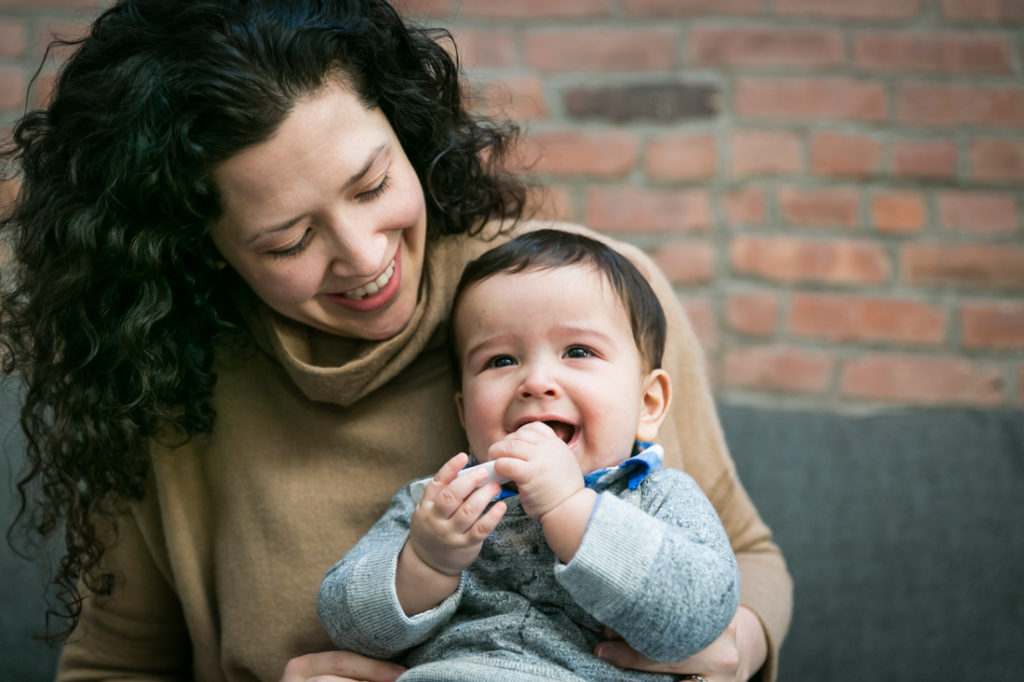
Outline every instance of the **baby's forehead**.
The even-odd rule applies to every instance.
[[[564,331],[573,328],[571,318],[588,319],[578,330],[595,324],[605,328],[611,326],[630,331],[631,325],[628,302],[614,285],[610,277],[590,263],[574,263],[551,266],[533,266],[520,270],[495,272],[466,285],[461,291],[452,313],[456,344],[468,335],[472,335],[482,316],[487,319],[492,306],[505,309],[507,304],[523,307],[520,318],[498,318],[512,327],[518,327],[517,319],[550,320],[545,314],[549,308],[567,312],[568,316],[553,325]],[[529,318],[531,308],[541,314]],[[598,318],[587,314],[601,312]]]
[[[610,275],[588,260],[566,264],[538,264],[515,270],[503,270],[491,273],[465,286],[456,303],[457,308],[472,294],[478,294],[481,289],[493,296],[513,296],[522,301],[539,298],[542,300],[561,301],[581,291],[590,291],[596,286],[602,288],[607,295],[604,301],[610,306],[617,306],[628,313],[628,302],[615,286]],[[517,280],[550,278],[564,280],[567,276],[573,280],[579,279],[578,287],[574,281],[567,287],[564,281],[558,286],[530,290],[529,297],[524,288],[517,284]]]

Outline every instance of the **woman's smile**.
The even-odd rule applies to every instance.
[[[399,291],[401,282],[401,250],[377,278],[353,289],[336,294],[324,294],[331,302],[355,311],[368,312],[379,309],[391,303]]]

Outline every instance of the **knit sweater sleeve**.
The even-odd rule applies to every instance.
[[[455,612],[464,588],[465,576],[454,594],[434,608],[411,617],[407,616],[399,603],[395,586],[397,559],[408,537],[409,521],[414,505],[406,486],[393,499],[386,513],[355,546],[327,571],[318,593],[317,610],[325,630],[338,648],[382,659],[392,658],[402,652],[425,641],[447,622]]]
[[[738,569],[729,541],[712,505],[689,475],[673,470],[660,470],[651,475],[641,486],[640,507],[606,492],[602,492],[580,547],[570,563],[556,566],[556,577],[582,607],[603,624],[618,632],[631,646],[653,660],[677,663],[700,651],[716,639],[730,622],[739,604],[740,584]]]

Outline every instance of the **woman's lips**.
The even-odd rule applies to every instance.
[[[401,248],[392,261],[376,279],[353,289],[337,294],[323,294],[326,298],[343,307],[359,312],[372,312],[390,303],[397,295],[401,281]]]

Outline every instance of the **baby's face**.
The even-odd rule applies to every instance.
[[[472,454],[486,461],[488,447],[530,421],[545,421],[576,455],[583,473],[617,464],[628,457],[639,428],[648,376],[644,369],[625,308],[608,282],[589,265],[576,265],[511,274],[497,274],[471,286],[465,292],[455,313],[457,344],[462,371],[462,389],[458,398]]]

